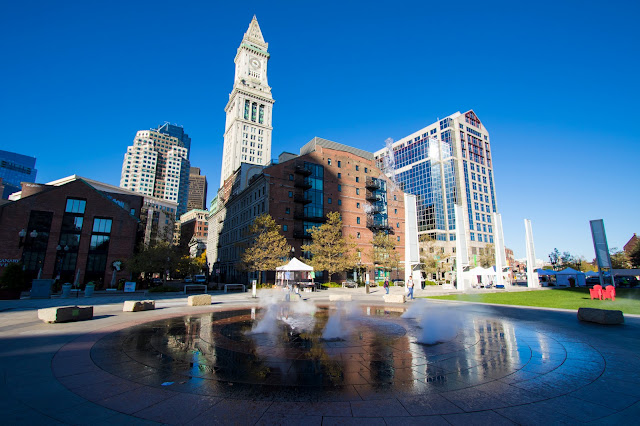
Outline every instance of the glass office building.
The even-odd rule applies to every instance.
[[[472,110],[465,113],[457,112],[389,145],[375,153],[377,163],[381,169],[387,164],[386,174],[393,176],[400,189],[417,197],[418,233],[432,237],[445,252],[453,253],[456,237],[454,207],[457,203],[463,206],[466,214],[463,222],[470,256],[479,254],[481,249],[493,243],[493,226],[491,214],[497,211],[489,133]]]
[[[4,185],[4,190],[2,194],[2,199],[7,199],[10,194],[21,190],[21,182],[35,182],[37,171],[35,168],[36,158],[7,151],[0,150],[0,176]]]

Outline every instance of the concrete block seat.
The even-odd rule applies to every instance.
[[[382,296],[385,303],[405,303],[405,295],[403,294],[386,294]]]
[[[352,301],[352,295],[350,294],[332,294],[328,297],[331,302],[336,301]]]
[[[610,310],[591,308],[579,308],[578,311],[577,316],[580,321],[592,322],[601,324],[610,325],[620,324],[624,323],[624,317],[622,311],[618,310]]]
[[[150,310],[155,310],[155,300],[143,300],[141,301],[125,301],[123,307],[123,312],[136,312]]]
[[[201,294],[199,295],[195,295],[189,296],[187,302],[188,306],[202,306],[211,305],[212,301],[212,299],[211,295],[205,294]]]
[[[38,309],[38,318],[46,323],[58,323],[91,320],[93,317],[93,306],[80,307],[78,306],[65,306],[61,307],[57,307]]]

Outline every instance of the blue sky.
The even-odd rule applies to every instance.
[[[295,152],[314,135],[371,151],[379,150],[388,136],[396,140],[456,111],[474,110],[491,134],[498,205],[502,214],[506,244],[524,258],[524,217],[532,219],[537,258],[546,258],[553,248],[594,258],[589,226],[590,219],[604,219],[610,247],[621,247],[640,227],[640,193],[637,176],[640,142],[636,109],[640,92],[637,74],[640,57],[640,3],[612,1],[512,2],[398,2],[382,7],[370,2],[239,2],[238,6],[208,2],[170,1],[52,2],[25,1],[4,3],[0,21],[2,55],[0,105],[1,149],[36,157],[39,183],[75,174],[118,185],[123,156],[137,131],[168,122],[182,125],[192,138],[191,162],[208,176],[210,201],[218,189],[226,104],[233,82],[235,52],[255,13],[271,53],[268,78],[275,99],[272,156],[284,151]]]

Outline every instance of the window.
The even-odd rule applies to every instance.
[[[341,192],[341,184],[338,184],[338,191]]]
[[[332,204],[332,198],[329,197],[327,200],[328,205],[329,204]]]
[[[289,180],[292,181],[294,180],[294,176],[293,174],[289,174]]]
[[[355,179],[358,184],[359,181],[359,177],[356,177]]]
[[[357,171],[359,171],[359,167],[357,164],[355,167],[356,172]]]
[[[356,238],[359,239],[361,238],[361,236],[360,232],[357,232],[357,234]]]
[[[398,212],[398,210],[396,209],[394,209],[394,214],[397,214]]]
[[[359,188],[356,188],[356,195],[359,195],[360,193],[360,192]]]
[[[398,221],[397,226],[397,228],[400,228],[400,224]]]
[[[360,217],[355,218],[358,220],[356,221],[358,225],[359,223],[360,225]]]
[[[394,201],[397,201],[397,197],[398,196],[394,195]]]
[[[398,242],[400,242],[400,236],[398,236],[397,239]]]
[[[330,157],[327,161],[327,162],[330,167],[331,163],[331,161]]]
[[[475,233],[471,232],[470,235],[470,239],[471,241],[475,241]]]
[[[338,173],[337,176],[338,179],[342,178],[341,177],[341,173]]]
[[[286,231],[288,230],[288,226],[287,225],[283,225],[283,231],[287,232]]]
[[[340,199],[338,201],[338,205],[342,205],[342,203]]]
[[[341,168],[341,161],[338,160],[337,163],[338,168]]]
[[[84,200],[68,198],[67,201],[65,212],[70,213],[84,214],[85,209],[86,205],[86,201]]]
[[[368,168],[365,167],[364,170],[365,174],[368,173]]]
[[[356,208],[360,209],[358,208],[360,208],[360,204],[358,201],[356,204]]]
[[[293,198],[293,192],[291,191],[288,192],[288,197],[291,198]]]
[[[290,209],[288,206],[285,211],[285,214],[290,214]]]

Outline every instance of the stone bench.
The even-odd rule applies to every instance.
[[[155,310],[155,300],[144,300],[142,301],[125,301],[123,307],[123,312],[136,312],[150,310]]]
[[[184,288],[183,293],[186,294],[189,288],[194,288],[199,290],[203,290],[205,294],[206,293],[208,288],[207,285],[203,284],[186,284],[188,285],[184,285]]]
[[[189,296],[187,302],[188,306],[202,306],[211,305],[212,301],[212,299],[211,295],[205,294],[199,294],[201,295],[197,295]]]
[[[329,296],[329,300],[332,302],[337,301],[352,301],[352,295],[350,294],[333,294]]]
[[[610,310],[591,308],[578,308],[577,318],[581,321],[591,322],[608,325],[620,324],[624,323],[624,317],[622,311],[618,310]]]
[[[405,303],[405,295],[403,294],[386,294],[382,296],[385,303]]]
[[[67,306],[63,307],[44,308],[38,310],[38,318],[46,323],[58,323],[78,321],[91,320],[93,317],[93,306],[80,307],[78,306]]]
[[[224,293],[228,293],[228,289],[233,289],[235,288],[240,289],[244,292],[246,291],[245,286],[246,285],[240,284],[225,284],[224,287]]]

